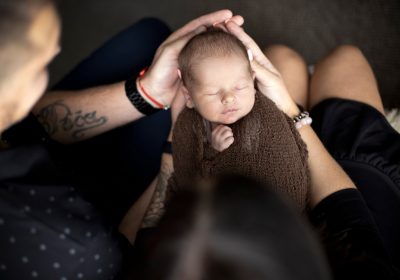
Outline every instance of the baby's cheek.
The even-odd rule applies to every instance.
[[[254,105],[255,101],[255,93],[249,93],[246,97],[246,105],[247,103],[248,111],[250,112]]]

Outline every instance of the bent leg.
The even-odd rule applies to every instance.
[[[282,45],[272,45],[266,48],[264,52],[267,57],[282,75],[284,82],[290,94],[296,103],[307,109],[308,103],[308,99],[307,95],[308,91],[308,75],[307,66],[303,58],[297,52],[290,48],[286,46]]]
[[[310,113],[313,119],[313,128],[316,132],[327,149],[351,178],[363,196],[374,218],[386,247],[394,262],[400,266],[400,173],[399,165],[400,151],[400,135],[392,128],[383,115],[383,106],[378,90],[377,84],[370,66],[360,50],[352,46],[340,46],[319,63],[316,65],[315,72],[311,80],[310,105],[312,109]]]
[[[372,70],[368,62],[360,50],[356,47],[348,45],[344,45],[336,48],[325,58],[315,66],[315,70],[310,83],[310,89],[309,104],[311,108],[323,100],[330,98],[340,98],[353,100],[365,103],[375,108],[382,113],[384,113],[382,101],[378,89],[377,83]]]

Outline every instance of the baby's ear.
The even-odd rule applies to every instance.
[[[186,87],[187,86],[182,85],[182,90],[186,100],[186,107],[191,108],[191,109],[195,107],[194,106],[192,98],[189,93],[189,92]]]

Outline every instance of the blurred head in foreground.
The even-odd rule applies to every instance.
[[[265,279],[296,280],[307,279],[330,279],[328,268],[322,251],[315,237],[304,221],[275,193],[268,188],[244,177],[231,176],[220,178],[212,182],[202,183],[197,191],[186,191],[181,193],[170,203],[170,207],[160,226],[148,260],[144,275],[145,279],[193,280],[209,279],[252,280]]]
[[[48,81],[47,65],[59,51],[60,21],[52,0],[0,0],[0,7],[0,117],[0,131],[5,129],[25,117],[37,101],[42,95],[46,88]]]

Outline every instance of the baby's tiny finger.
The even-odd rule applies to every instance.
[[[229,137],[233,137],[233,133],[231,129],[228,126],[225,130],[224,128],[224,131],[221,132],[221,136],[224,140],[225,139]]]
[[[233,144],[234,142],[234,137],[232,136],[230,137],[229,137],[225,140],[224,145],[225,143],[225,148],[227,148]]]
[[[219,125],[213,129],[212,134],[212,135],[216,136],[214,135],[220,134],[223,130],[225,126],[223,125]]]

